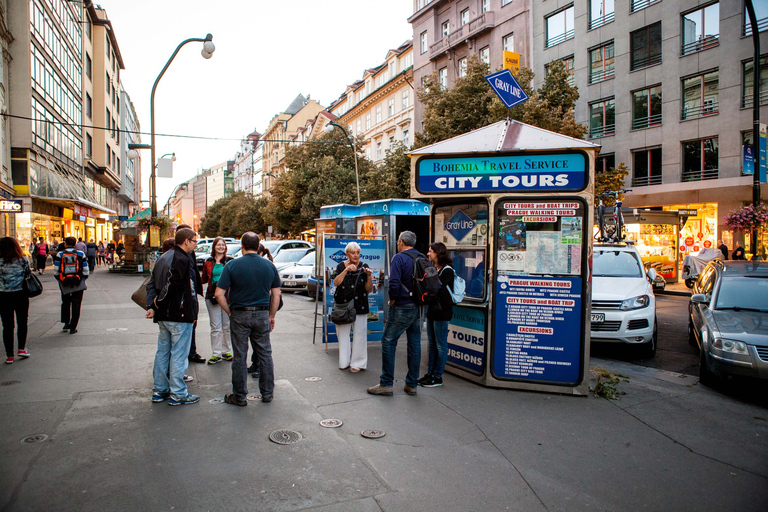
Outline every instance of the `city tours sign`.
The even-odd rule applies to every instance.
[[[559,152],[555,154],[531,154],[496,156],[426,157],[419,160],[417,164],[416,187],[423,194],[452,194],[518,192],[547,192],[554,193],[580,191],[587,186],[588,160],[585,154],[580,152]]]

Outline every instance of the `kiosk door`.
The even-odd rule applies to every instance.
[[[581,198],[517,198],[499,200],[495,206],[495,258],[493,314],[494,339],[491,368],[494,378],[501,380],[517,380],[575,386],[581,382],[585,345],[585,322],[587,303],[587,257],[589,229],[586,202]]]

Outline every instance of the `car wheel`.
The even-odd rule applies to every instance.
[[[716,379],[715,374],[708,369],[706,361],[706,355],[703,346],[700,352],[699,375],[699,382],[703,385],[707,386],[711,386],[715,383]]]
[[[694,331],[694,328],[692,323],[690,319],[689,318],[688,327],[688,341],[691,346],[697,346],[697,343]]]
[[[689,279],[685,279],[685,284],[687,288],[692,289],[695,282],[695,279],[693,278],[687,278]]]
[[[640,350],[639,355],[641,359],[651,359],[655,357],[656,352],[657,348],[658,336],[658,327],[656,318],[654,318],[654,327],[652,336],[650,341],[639,346]]]

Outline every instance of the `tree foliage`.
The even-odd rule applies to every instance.
[[[252,195],[239,191],[230,196],[217,200],[208,210],[201,223],[200,233],[207,237],[219,236],[230,237],[241,237],[243,233],[250,231],[257,233],[265,233],[267,225],[262,215],[262,211],[267,203],[266,199],[254,199]]]
[[[378,167],[373,167],[366,177],[366,187],[365,200],[375,200],[393,198],[410,198],[410,158],[407,154],[407,148],[400,142],[396,142],[393,148],[387,150],[383,163]]]
[[[624,188],[625,184],[625,178],[628,174],[628,169],[624,163],[620,163],[616,168],[611,167],[610,169],[602,172],[597,172],[595,176],[595,185],[594,193],[597,197],[604,192],[609,191],[618,191]],[[602,200],[607,206],[611,206],[615,203],[615,199],[611,197],[607,197]],[[623,194],[620,196],[623,201]]]

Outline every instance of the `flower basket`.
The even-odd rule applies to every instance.
[[[725,223],[730,229],[734,230],[751,231],[761,224],[766,225],[768,222],[768,207],[762,202],[755,205],[743,206],[743,207],[730,211],[724,218]]]

